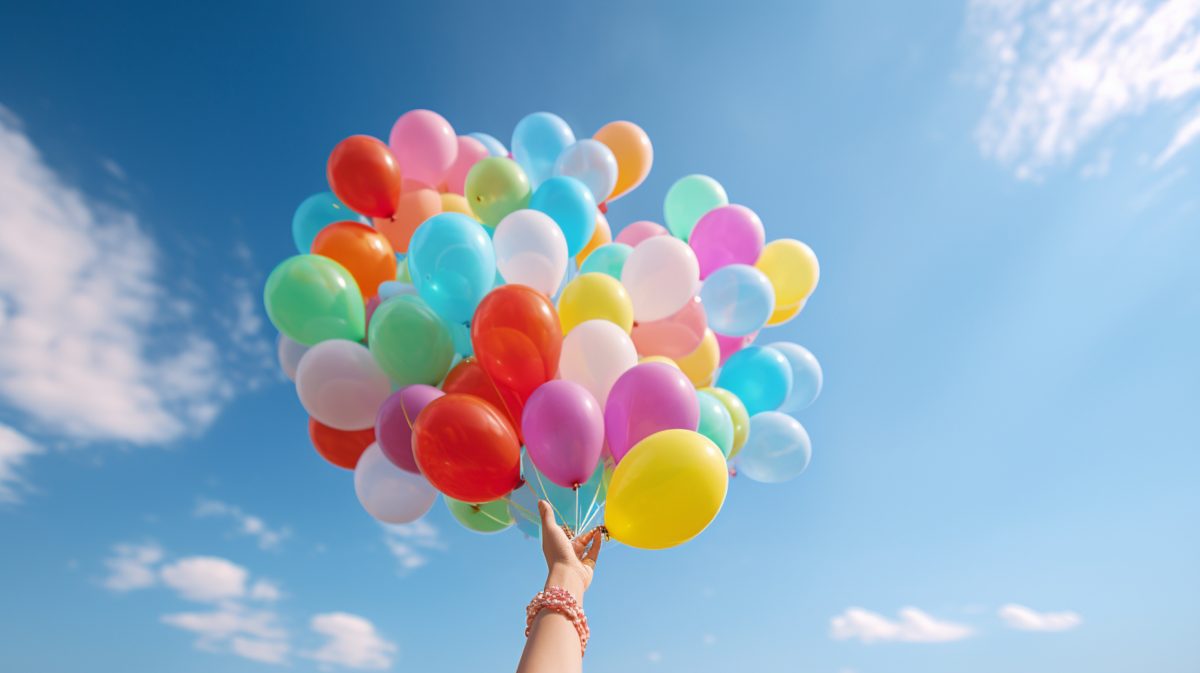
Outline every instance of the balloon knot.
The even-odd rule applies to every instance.
[[[602,214],[607,214],[608,211],[607,202],[601,202],[597,207]]]

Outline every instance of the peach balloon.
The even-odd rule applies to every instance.
[[[612,235],[610,226],[606,217],[602,213],[597,213],[596,224],[593,235],[589,241],[579,253],[575,257],[575,261],[577,265],[582,265],[588,256],[597,248],[608,243],[612,242]]]
[[[653,147],[647,134],[637,125],[627,121],[615,121],[607,124],[595,133],[593,138],[608,146],[617,160],[618,174],[615,186],[608,198],[599,200],[614,200],[627,193],[642,183],[649,174],[653,161]]]
[[[693,352],[703,341],[707,328],[706,314],[699,297],[693,297],[685,306],[675,313],[661,320],[635,323],[631,335],[639,354],[644,356],[659,355],[674,358],[682,358]]]
[[[402,194],[397,204],[395,212],[391,218],[374,218],[374,224],[387,238],[395,252],[407,253],[410,240],[417,227],[431,217],[443,212],[442,198],[439,193],[431,189],[419,189]]]
[[[642,220],[631,223],[620,231],[615,238],[616,242],[625,244],[634,247],[643,241],[649,238],[659,236],[669,235],[668,230],[663,226],[651,221]]]

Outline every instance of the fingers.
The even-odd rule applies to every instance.
[[[548,501],[539,499],[538,504],[539,513],[541,517],[543,529],[557,529],[557,526],[552,508]]]
[[[591,562],[589,565],[595,566],[596,562],[597,562],[603,540],[603,535],[596,534],[598,531],[594,529],[588,535],[592,537],[593,541],[584,558],[584,563]]]
[[[582,559],[584,556],[587,545],[593,538],[596,531],[592,530],[585,534],[576,537],[573,541],[573,548],[577,556]]]

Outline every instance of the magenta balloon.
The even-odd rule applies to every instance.
[[[661,320],[646,322],[635,322],[632,330],[631,337],[639,354],[643,356],[660,355],[672,358],[682,358],[695,351],[703,340],[707,326],[707,317],[699,297],[694,297],[684,307],[674,314]]]
[[[622,243],[634,247],[639,243],[650,237],[669,235],[668,229],[654,222],[642,220],[633,222],[618,232],[615,242]]]
[[[701,280],[718,269],[731,264],[754,265],[762,252],[765,242],[764,227],[758,215],[748,208],[740,205],[727,205],[712,209],[698,220],[689,238],[689,244],[695,252],[699,264]]]
[[[663,430],[676,429],[697,430],[700,412],[695,389],[685,374],[675,367],[662,363],[650,362],[635,366],[627,371],[617,380],[609,394],[604,414],[606,437],[612,456],[617,463],[641,440]]]
[[[375,427],[376,441],[385,456],[398,467],[413,473],[420,474],[412,449],[412,425],[422,410],[432,401],[444,395],[443,391],[435,387],[422,384],[413,384],[405,387],[391,394],[379,408]]]
[[[522,432],[530,459],[541,473],[556,484],[565,488],[573,488],[587,482],[594,472],[599,461],[604,443],[604,417],[599,404],[587,389],[575,382],[564,380],[553,380],[539,386],[526,402],[522,419]]]
[[[714,333],[719,349],[720,356],[719,363],[722,366],[731,355],[751,344],[758,334],[758,330],[745,336],[731,336]]]

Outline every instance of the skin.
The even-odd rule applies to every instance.
[[[580,606],[584,604],[584,595],[592,580],[603,537],[596,529],[570,540],[555,521],[552,509],[548,502],[540,501],[538,507],[542,522],[542,546],[548,569],[545,587],[558,586],[570,592]],[[582,659],[578,632],[569,620],[558,612],[543,609],[535,618],[516,673],[574,673],[582,670]]]

